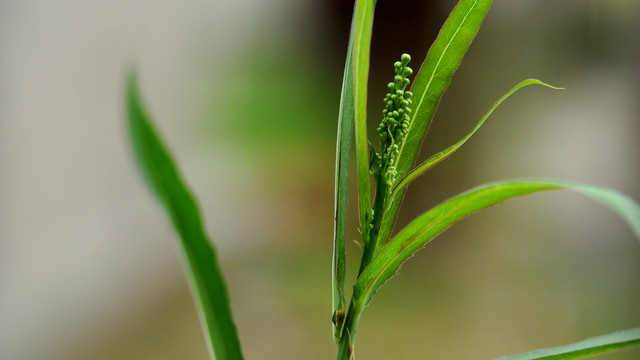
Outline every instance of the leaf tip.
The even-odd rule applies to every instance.
[[[563,87],[559,87],[552,85],[549,84],[537,79],[528,79],[522,82],[524,83],[535,84],[543,86],[556,90],[562,90],[566,89]]]

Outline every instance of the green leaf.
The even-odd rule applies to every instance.
[[[334,330],[334,340],[339,341],[346,311],[346,298],[344,290],[346,263],[346,248],[345,244],[348,201],[348,185],[350,154],[353,134],[354,120],[353,57],[352,58],[355,23],[355,17],[352,22],[342,86],[338,125],[336,157],[335,202],[333,259],[333,268],[332,287],[333,301],[332,305]]]
[[[615,211],[627,221],[636,235],[640,238],[640,207],[633,200],[618,192],[609,189],[588,185],[551,180],[523,179],[516,179],[483,185],[448,200],[420,216],[403,229],[384,247],[380,251],[358,279],[354,289],[353,300],[360,304],[367,304],[380,286],[397,272],[401,265],[410,257],[434,238],[456,222],[471,214],[509,199],[541,191],[564,189],[571,189],[577,191],[610,208]]]
[[[363,245],[368,246],[368,232],[371,219],[371,203],[369,165],[369,150],[367,134],[366,114],[367,102],[367,89],[371,40],[375,2],[371,0],[357,0],[355,7],[355,24],[353,58],[354,82],[355,128],[355,141],[357,161],[360,221]]]
[[[534,84],[548,87],[554,89],[563,89],[561,88],[555,87],[542,82],[536,79],[528,79],[521,82],[515,86],[498,100],[483,117],[477,124],[474,129],[458,142],[444,150],[432,156],[426,161],[417,167],[404,177],[395,187],[392,192],[391,198],[394,198],[412,182],[417,178],[429,170],[448,157],[464,144],[470,137],[474,135],[499,105],[515,92],[526,86]]]
[[[640,328],[634,328],[592,338],[568,345],[551,348],[537,350],[525,353],[497,358],[493,360],[562,360],[579,358],[603,353],[640,345]]]
[[[369,148],[367,134],[366,114],[367,100],[367,88],[371,40],[375,0],[357,0],[355,4],[354,16],[353,45],[353,73],[355,140],[357,163],[360,221],[363,247],[370,246],[368,239],[369,225],[372,219],[369,168]],[[350,303],[338,343],[337,360],[345,360],[353,357],[353,345],[360,313],[359,309],[354,309],[353,304]]]
[[[454,9],[443,26],[437,38],[430,49],[424,62],[412,85],[413,114],[411,118],[407,138],[400,147],[397,159],[397,166],[398,178],[403,178],[414,166],[422,142],[431,123],[440,99],[447,88],[453,75],[461,63],[463,58],[480,27],[492,2],[491,0],[461,0]],[[391,203],[383,217],[379,236],[384,242],[389,237],[402,201],[404,190]]]
[[[218,264],[216,254],[205,233],[198,207],[190,191],[182,179],[168,151],[154,129],[140,96],[135,75],[131,74],[127,80],[127,109],[129,132],[138,165],[148,184],[163,205],[181,239],[181,248],[187,267],[191,287],[199,313],[200,319],[207,335],[206,340],[211,358],[221,360],[241,360],[242,357],[236,329],[232,319],[226,288]]]

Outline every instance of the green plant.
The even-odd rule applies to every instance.
[[[456,143],[414,168],[420,146],[428,130],[440,99],[480,27],[491,4],[492,0],[461,0],[446,21],[415,78],[411,91],[405,91],[410,82],[407,77],[414,73],[408,66],[411,57],[405,53],[394,65],[396,75],[388,87],[390,91],[384,99],[383,121],[378,128],[379,155],[368,138],[366,113],[370,47],[375,0],[358,0],[355,5],[342,88],[336,158],[335,230],[333,258],[333,321],[338,360],[354,359],[354,344],[360,316],[380,286],[393,276],[407,259],[446,229],[466,216],[509,199],[541,191],[572,189],[585,195],[619,213],[640,238],[640,207],[630,199],[615,191],[589,185],[542,179],[516,179],[483,185],[451,198],[418,217],[392,238],[391,234],[406,188],[411,182],[449,156],[465,143],[483,124],[496,108],[513,93],[528,85],[537,85],[559,89],[535,79],[525,80],[514,87],[495,103],[471,132]],[[225,288],[213,248],[205,235],[196,203],[177,171],[169,154],[153,127],[140,98],[134,75],[130,75],[127,84],[129,128],[138,162],[148,182],[168,212],[179,235],[200,315],[207,332],[207,341],[211,355],[218,359],[242,359],[237,333],[232,320]],[[357,279],[350,300],[345,292],[347,193],[351,147],[354,138],[357,168],[358,198],[362,253]],[[505,359],[572,359],[640,344],[640,327],[597,337],[566,346],[501,358]],[[373,186],[376,197],[371,198]]]

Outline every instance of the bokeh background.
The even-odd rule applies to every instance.
[[[123,86],[126,69],[137,68],[147,104],[202,205],[208,228],[219,250],[246,359],[331,359],[334,355],[330,323],[330,284],[335,136],[340,87],[353,2],[337,0],[194,0],[172,1],[0,0],[0,358],[9,360],[206,359],[206,350],[180,262],[174,234],[161,210],[143,184],[133,164],[124,125]],[[456,225],[403,266],[402,273],[384,286],[362,317],[356,351],[359,359],[485,359],[577,340],[640,324],[640,245],[626,225],[612,212],[572,192],[530,196],[481,213]],[[410,186],[398,226],[448,197],[482,183],[512,177],[550,177],[610,186],[640,201],[640,2],[636,0],[497,0],[444,98],[422,151],[422,159],[460,139],[504,91],[529,76],[567,88],[563,91],[529,87],[507,101],[473,139],[456,154]],[[404,52],[411,53],[416,71],[455,1],[379,0],[374,32],[370,87],[370,130],[379,122],[386,82],[393,76],[392,63]],[[600,359],[639,359],[639,350],[626,350]],[[354,244],[348,248],[351,266],[357,263],[360,251]],[[352,224],[356,223],[354,190],[352,198]],[[359,238],[355,225],[349,229],[349,238]]]

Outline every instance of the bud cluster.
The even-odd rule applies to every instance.
[[[395,182],[397,177],[396,164],[396,160],[400,147],[406,136],[409,127],[411,108],[410,110],[412,92],[404,90],[411,81],[406,77],[412,74],[412,69],[407,66],[411,58],[409,54],[402,54],[401,60],[394,64],[396,74],[393,81],[388,84],[390,92],[386,94],[384,101],[386,106],[383,112],[383,120],[378,128],[378,132],[380,137],[380,145],[381,155],[379,160],[382,179],[390,188]]]

